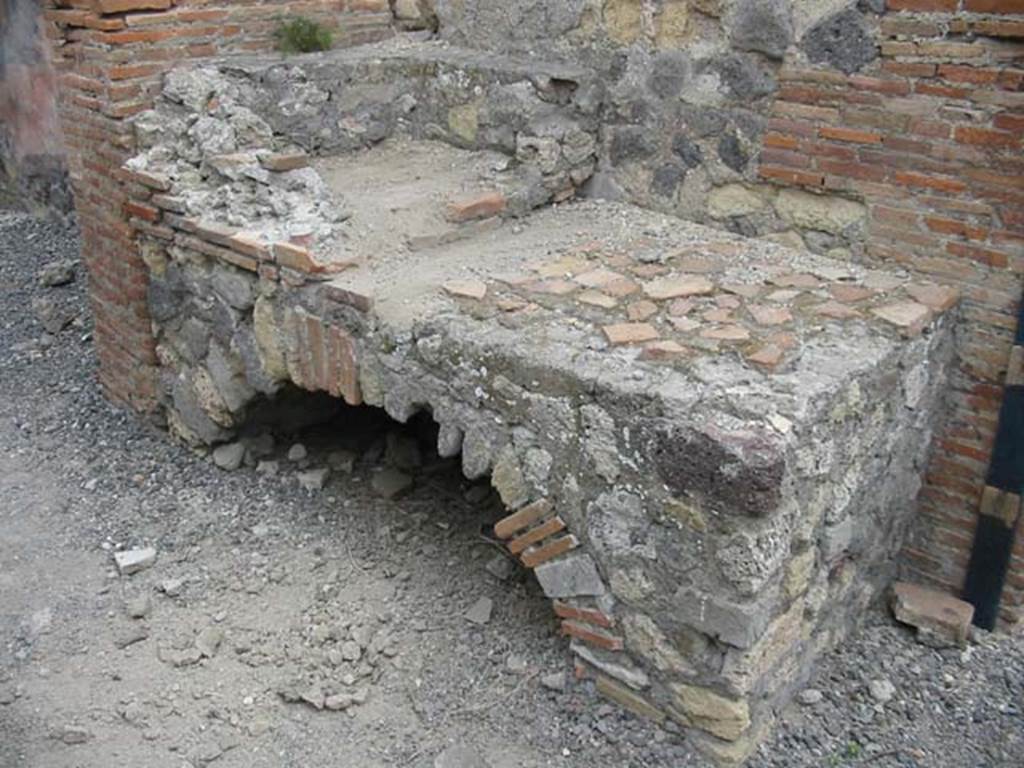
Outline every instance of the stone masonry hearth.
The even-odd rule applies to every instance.
[[[474,51],[435,42],[394,41],[310,56],[235,58],[176,68],[164,77],[154,107],[133,119],[138,153],[124,165],[134,242],[148,270],[147,303],[159,363],[157,399],[173,434],[201,450],[233,440],[255,407],[290,385],[381,408],[399,422],[425,412],[439,425],[438,453],[460,457],[467,478],[488,476],[509,511],[494,532],[536,576],[571,643],[579,674],[595,677],[599,691],[642,716],[679,722],[713,758],[742,761],[820,653],[840,642],[893,574],[939,419],[953,348],[955,291],[899,270],[884,270],[714,229],[623,202],[579,199],[597,173],[604,90],[588,68]],[[840,232],[862,215],[856,204],[819,204],[790,189],[788,205]]]

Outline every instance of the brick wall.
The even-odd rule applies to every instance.
[[[101,385],[111,399],[147,413],[156,407],[156,360],[146,301],[147,270],[133,243],[133,232],[123,211],[127,198],[121,165],[134,154],[134,138],[128,118],[148,109],[163,72],[177,63],[190,59],[265,51],[273,47],[273,32],[283,15],[293,13],[316,19],[335,28],[338,45],[367,42],[390,33],[391,17],[387,0],[311,0],[291,2],[264,0],[47,0],[44,16],[60,84],[59,111],[67,142],[69,171],[82,233],[83,256],[89,272]]]
[[[881,58],[869,69],[849,76],[826,68],[785,68],[764,141],[759,174],[767,181],[858,200],[867,206],[866,255],[959,286],[963,297],[958,366],[951,385],[949,424],[939,439],[920,499],[921,522],[905,554],[915,576],[958,591],[963,582],[996,428],[1020,299],[1024,257],[1024,68],[1024,4],[1018,0],[889,0],[889,11],[879,22]],[[1019,537],[1004,604],[1003,619],[1019,621],[1024,595],[1024,537]]]

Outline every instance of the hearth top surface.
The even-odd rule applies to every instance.
[[[761,240],[748,239],[628,205],[592,200],[541,208],[521,219],[490,218],[458,224],[445,219],[448,206],[514,187],[514,171],[502,171],[505,160],[498,154],[468,152],[430,143],[388,142],[366,152],[318,161],[317,169],[352,206],[344,250],[358,264],[334,278],[328,285],[368,299],[378,322],[395,334],[411,333],[418,324],[446,322],[498,339],[505,338],[509,355],[555,355],[561,367],[593,372],[596,366],[628,376],[650,369],[689,374],[706,381],[760,391],[768,386],[806,388],[805,396],[839,388],[892,353],[904,339],[919,335],[956,297],[949,289],[918,284],[897,273],[874,271]]]

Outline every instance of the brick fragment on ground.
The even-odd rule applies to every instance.
[[[491,191],[453,201],[446,206],[445,215],[448,220],[455,223],[461,223],[495,216],[500,214],[506,209],[507,201],[505,195],[500,192]]]
[[[479,300],[485,297],[488,289],[486,283],[477,279],[457,279],[445,282],[443,287],[446,292],[453,296]]]
[[[975,609],[972,605],[945,593],[911,583],[897,582],[892,588],[891,605],[896,620],[917,628],[918,639],[927,644],[939,647],[952,645],[965,647]]]

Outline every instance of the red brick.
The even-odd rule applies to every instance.
[[[926,217],[925,222],[928,228],[933,231],[947,234],[958,235],[969,239],[980,240],[986,239],[988,235],[988,230],[984,228],[972,226],[964,222],[952,219],[937,217]]]
[[[923,174],[911,172],[896,172],[893,177],[896,183],[907,186],[933,189],[952,192],[960,192],[966,189],[967,185],[958,179],[927,176]]]
[[[590,645],[609,651],[619,651],[623,649],[623,641],[619,638],[568,620],[563,620],[561,626],[561,634],[578,639]]]
[[[969,88],[962,88],[926,81],[921,81],[916,83],[914,89],[916,93],[931,96],[935,96],[944,98],[966,100],[970,98],[973,91]]]
[[[546,562],[562,555],[578,546],[578,541],[572,534],[553,540],[538,548],[529,550],[522,554],[521,561],[527,568],[534,568]]]
[[[989,19],[975,20],[972,25],[973,31],[977,34],[995,37],[1024,38],[1024,21],[997,20]]]
[[[92,5],[97,13],[109,14],[120,13],[139,10],[165,10],[171,7],[173,0],[92,0]]]
[[[887,60],[882,63],[882,69],[896,75],[901,75],[907,77],[929,77],[934,76],[937,70],[937,65],[929,63],[903,62],[899,62]]]
[[[817,165],[819,169],[834,175],[849,178],[879,182],[886,178],[888,172],[885,168],[865,163],[845,162],[823,159],[818,161]]]
[[[964,0],[964,10],[972,12],[999,14],[1024,14],[1024,0]]]
[[[1000,251],[963,244],[963,243],[952,242],[947,244],[946,249],[949,253],[971,259],[991,267],[1004,268],[1008,265],[1008,258],[1006,254]]]
[[[824,175],[768,166],[763,166],[759,168],[759,173],[761,177],[775,181],[806,186],[822,186],[824,183]]]
[[[878,133],[851,129],[840,127],[823,127],[819,129],[819,135],[824,138],[853,143],[866,144],[878,144],[882,142],[882,136]]]
[[[764,136],[763,142],[765,146],[786,149],[795,149],[799,146],[799,141],[796,137],[784,135],[776,133],[769,133]]]
[[[507,200],[502,192],[492,191],[479,194],[449,203],[445,212],[446,218],[450,221],[458,223],[495,216],[504,212],[507,206]]]
[[[555,600],[553,604],[554,611],[560,618],[583,622],[605,628],[612,628],[615,624],[614,620],[602,611],[590,608],[581,608],[559,600]]]
[[[904,11],[945,12],[952,12],[958,10],[958,6],[959,0],[890,0],[887,4],[888,9],[892,11]]]
[[[933,138],[947,138],[951,136],[952,130],[951,126],[947,123],[930,120],[923,118],[916,118],[909,121],[908,128],[912,133]]]
[[[910,85],[906,80],[889,78],[885,79],[870,77],[859,75],[854,75],[850,77],[849,82],[854,88],[890,95],[904,95],[910,93]]]
[[[1018,147],[1021,142],[1020,138],[1008,132],[972,127],[957,127],[954,133],[955,140],[961,143],[994,147]]]
[[[146,221],[153,222],[159,221],[161,214],[158,208],[133,201],[126,201],[123,208],[128,216],[136,216]]]

